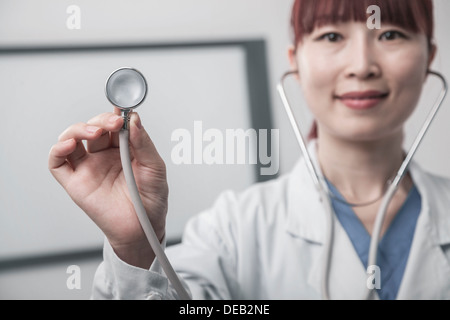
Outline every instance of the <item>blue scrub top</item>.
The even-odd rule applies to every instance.
[[[379,243],[379,250],[377,256],[377,265],[380,269],[381,281],[381,287],[377,291],[381,300],[392,300],[396,298],[402,279],[408,258],[413,238],[416,225],[421,209],[421,197],[416,187],[414,185],[409,192],[406,200],[381,239]],[[368,262],[369,249],[371,237],[359,219],[354,212],[351,206],[332,198],[332,203],[336,216],[347,233],[358,255],[366,270]],[[343,197],[336,188],[327,180],[330,191],[335,197],[345,201]]]

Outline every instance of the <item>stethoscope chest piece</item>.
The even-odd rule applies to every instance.
[[[146,98],[148,87],[146,80],[142,74],[137,69],[126,67],[115,70],[108,78],[105,87],[105,93],[107,98],[112,104],[120,109],[124,119],[128,120],[128,115],[132,110],[140,105]],[[127,126],[127,121],[125,121],[124,126]]]

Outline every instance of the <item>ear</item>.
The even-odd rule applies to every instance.
[[[299,71],[298,68],[296,53],[296,51],[295,47],[291,45],[291,46],[288,47],[288,58],[291,69],[291,70],[295,70]],[[296,80],[299,81],[300,81],[299,72],[295,75]]]
[[[437,51],[437,47],[433,42],[430,49],[430,51],[428,61],[427,70],[430,70],[430,68],[435,58]]]

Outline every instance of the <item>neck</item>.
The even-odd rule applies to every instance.
[[[395,135],[375,141],[370,141],[358,142],[345,140],[340,138],[323,133],[319,134],[318,143],[318,159],[324,175],[340,192],[349,202],[362,203],[376,199],[386,191],[388,181],[393,178],[401,165],[404,155],[402,147],[403,139],[403,133],[401,132]]]

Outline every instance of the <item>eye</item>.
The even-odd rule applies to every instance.
[[[341,40],[342,40],[343,37],[340,34],[333,32],[329,33],[327,33],[323,35],[316,39],[319,41],[322,40],[327,40],[329,42],[337,42]]]
[[[398,31],[392,30],[384,33],[380,36],[380,40],[385,40],[390,41],[398,39],[406,39],[406,36],[402,33]]]

